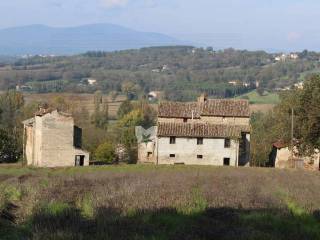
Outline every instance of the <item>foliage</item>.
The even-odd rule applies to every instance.
[[[98,109],[96,109],[96,110],[92,116],[92,123],[93,123],[95,127],[106,130],[108,126],[108,105],[109,104],[105,103]]]
[[[320,149],[320,87],[320,75],[315,75],[305,82],[304,88],[298,96],[298,104],[295,109],[296,121],[297,137],[303,140],[302,147],[306,150]]]
[[[94,98],[94,102],[95,108],[94,113],[92,116],[92,122],[95,126],[95,127],[106,130],[108,125],[108,103],[103,103],[102,95],[101,91],[97,91],[95,94]]]
[[[313,151],[320,148],[320,108],[319,104],[320,100],[320,75],[315,75],[305,81],[303,89],[295,89],[285,92],[280,95],[280,103],[275,107],[273,111],[266,114],[258,113],[253,115],[251,119],[252,131],[251,160],[252,160],[251,164],[255,166],[265,166],[268,160],[268,155],[271,151],[272,143],[281,140],[291,146],[292,136],[291,137],[292,127],[292,118],[294,123],[293,130],[293,136],[298,142],[298,146],[300,149],[300,154],[311,155],[315,152]],[[294,114],[292,117],[292,115],[292,109]]]
[[[252,114],[251,119],[252,134],[251,135],[251,147],[250,145],[251,153],[251,158],[250,163],[252,167],[256,166],[265,167],[269,160],[269,155],[272,149],[272,144],[278,139],[277,133],[274,129],[275,116],[273,112],[269,112],[266,114],[260,112]]]
[[[21,122],[23,118],[24,113],[23,109],[24,103],[24,99],[22,94],[18,92],[14,91],[8,91],[0,95],[0,131],[0,162],[13,162],[18,161],[21,156],[22,150],[22,129]]]
[[[122,128],[125,128],[139,126],[143,123],[144,119],[143,117],[143,113],[140,109],[136,109],[123,116],[123,118],[118,121],[118,126]]]
[[[21,111],[22,106],[23,107],[24,103],[24,99],[22,94],[18,92],[14,91],[8,91],[0,95],[0,103],[1,115],[0,124],[2,127],[13,131],[14,127],[20,124],[20,120],[22,119],[19,118]]]
[[[106,163],[110,164],[114,162],[115,158],[115,149],[112,143],[106,142],[100,145],[99,145],[95,151],[95,160]]]
[[[121,104],[118,110],[117,115],[119,119],[123,118],[126,114],[130,113],[133,109],[134,108],[131,102],[132,101],[127,100],[122,103]]]
[[[66,92],[92,93],[98,90],[105,92],[122,92],[131,100],[155,90],[164,92],[167,99],[187,101],[192,100],[203,91],[214,97],[230,97],[243,94],[256,88],[256,81],[260,83],[261,88],[268,90],[290,86],[299,81],[301,75],[314,71],[319,67],[319,53],[309,52],[302,52],[299,60],[276,63],[274,59],[275,55],[260,51],[251,51],[228,49],[213,52],[211,47],[205,49],[186,46],[176,46],[174,47],[161,47],[145,48],[137,50],[127,50],[108,53],[102,52],[91,52],[81,55],[65,57],[54,57],[42,58],[36,57],[25,59],[19,59],[6,70],[0,72],[0,89],[5,90],[19,85],[31,87],[29,91],[38,92]],[[97,86],[88,85],[86,78],[93,78],[97,80]],[[241,84],[235,87],[227,83],[231,81],[236,81]],[[246,82],[246,86],[241,85]]]
[[[135,134],[135,126],[142,126],[146,128],[154,126],[156,119],[156,112],[146,101],[142,100],[132,105],[133,110],[125,115],[120,119],[119,119],[117,123],[116,130],[119,139],[119,143],[124,145],[126,148],[126,152],[128,152],[129,158],[129,163],[136,163],[137,159],[137,142]]]
[[[12,163],[18,161],[21,155],[21,148],[18,143],[16,139],[9,133],[6,131],[2,129],[0,129],[0,163]]]
[[[76,203],[76,206],[80,209],[81,209],[82,216],[86,218],[92,218],[94,217],[94,213],[93,200],[91,196],[89,195],[84,195],[83,197],[78,199]]]

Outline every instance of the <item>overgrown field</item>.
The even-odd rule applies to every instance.
[[[237,98],[241,98],[248,99],[251,105],[252,104],[278,104],[280,101],[279,95],[276,93],[272,93],[266,92],[262,95],[259,95],[256,90],[253,91],[248,93],[240,96]]]
[[[26,103],[39,102],[49,102],[58,97],[61,97],[67,101],[71,103],[80,109],[85,108],[91,115],[94,111],[94,94],[83,94],[61,93],[57,93],[35,94],[37,93],[29,94],[25,93],[24,96]],[[108,104],[109,116],[112,118],[116,118],[117,114],[117,112],[122,102],[126,100],[126,97],[123,95],[119,95],[114,99],[113,99],[108,95],[103,95],[102,98],[103,102],[108,102]]]
[[[0,239],[176,239],[180,240],[189,239],[305,239],[320,239],[320,174],[293,170],[282,171],[271,169],[170,166],[118,166],[60,169],[31,169],[5,166],[0,168]]]

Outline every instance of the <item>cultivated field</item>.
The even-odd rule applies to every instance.
[[[54,98],[58,97],[62,97],[67,101],[75,105],[79,108],[84,107],[90,112],[88,113],[93,113],[94,109],[94,94],[84,94],[62,93],[58,93],[36,94],[31,94],[25,93],[24,96],[26,103],[37,102],[49,102],[53,100]],[[126,97],[122,95],[117,96],[116,99],[112,99],[109,95],[103,95],[103,102],[108,102],[109,110],[109,115],[111,118],[115,118],[117,114],[117,112],[122,102],[126,100]]]
[[[272,110],[275,106],[274,104],[250,104],[250,112],[253,113],[259,112],[266,113],[267,113]]]
[[[280,99],[279,100],[279,95],[276,93],[271,93],[265,92],[262,96],[257,93],[257,91],[253,91],[246,94],[240,96],[237,98],[247,98],[250,102],[250,104],[272,104],[274,105],[279,103]]]
[[[0,168],[0,239],[151,239],[175,239],[179,240],[190,239],[269,239],[320,239],[320,174],[293,170],[277,170],[271,169],[170,166],[117,166],[59,169],[32,169],[6,166]]]

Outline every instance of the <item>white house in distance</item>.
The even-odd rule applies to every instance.
[[[142,137],[138,138],[139,146],[139,163],[172,164],[230,166],[248,166],[250,158],[250,118],[249,103],[247,100],[215,99],[208,99],[206,95],[202,95],[197,102],[186,103],[174,102],[164,102],[159,105],[158,114],[158,123],[156,128],[152,128],[157,132],[153,134],[149,132]],[[148,139],[147,136],[155,136],[157,137]]]
[[[97,80],[95,79],[87,79],[88,84],[91,85],[96,85],[97,84]]]
[[[24,155],[27,165],[41,167],[60,167],[83,166],[89,166],[89,153],[81,149],[81,140],[82,130],[74,125],[74,121],[71,115],[59,112],[56,110],[41,108],[35,115],[34,117],[23,122],[24,126]]]

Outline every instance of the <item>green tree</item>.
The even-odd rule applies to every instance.
[[[52,101],[52,103],[50,105],[55,108],[59,110],[60,111],[65,112],[69,112],[70,110],[70,105],[64,97],[60,96],[56,96]]]
[[[115,149],[113,145],[109,142],[102,143],[104,144],[99,145],[95,152],[94,157],[95,155],[95,160],[109,164],[113,163],[115,160]]]
[[[24,106],[24,99],[22,94],[18,92],[14,91],[8,91],[0,96],[0,108],[2,112],[1,117],[1,126],[9,130],[14,130],[18,125],[19,127],[20,123],[21,119],[20,119],[22,107]]]
[[[10,163],[17,162],[21,156],[21,148],[22,147],[18,146],[18,143],[15,137],[12,137],[9,133],[2,129],[0,129],[0,163]]]
[[[257,166],[262,167],[266,166],[269,161],[269,155],[272,149],[272,145],[278,138],[278,133],[274,127],[275,117],[274,113],[271,111],[265,114],[260,112],[252,114],[251,119],[251,125],[252,129],[251,138],[251,155],[250,166]]]
[[[303,139],[302,146],[303,150],[307,151],[312,150],[316,148],[320,149],[320,75],[315,75],[305,82],[303,90],[299,92],[298,98],[299,104],[298,104],[295,112],[296,116],[296,123],[298,134],[299,139]]]
[[[108,103],[103,103],[105,104],[100,104],[103,106],[101,107],[95,111],[92,117],[92,122],[95,126],[95,127],[106,130],[108,126]]]
[[[104,103],[103,102],[102,94],[101,91],[97,91],[94,96],[94,104],[95,108],[94,112],[92,116],[92,122],[95,126],[95,127],[106,130],[108,126],[108,120],[109,116],[108,113],[109,111],[108,106],[108,102]]]
[[[0,162],[16,162],[20,158],[22,151],[22,140],[23,130],[21,122],[24,114],[23,111],[24,101],[23,96],[21,93],[14,91],[8,91],[0,96],[0,107],[1,111],[0,126]]]
[[[117,113],[118,119],[119,119],[123,118],[126,114],[130,113],[133,109],[134,108],[131,102],[132,101],[127,100],[122,103],[121,104],[119,108]]]
[[[136,109],[127,114],[121,119],[119,120],[118,125],[118,126],[123,128],[128,127],[132,127],[139,126],[143,123],[144,119],[143,113],[140,109]]]

